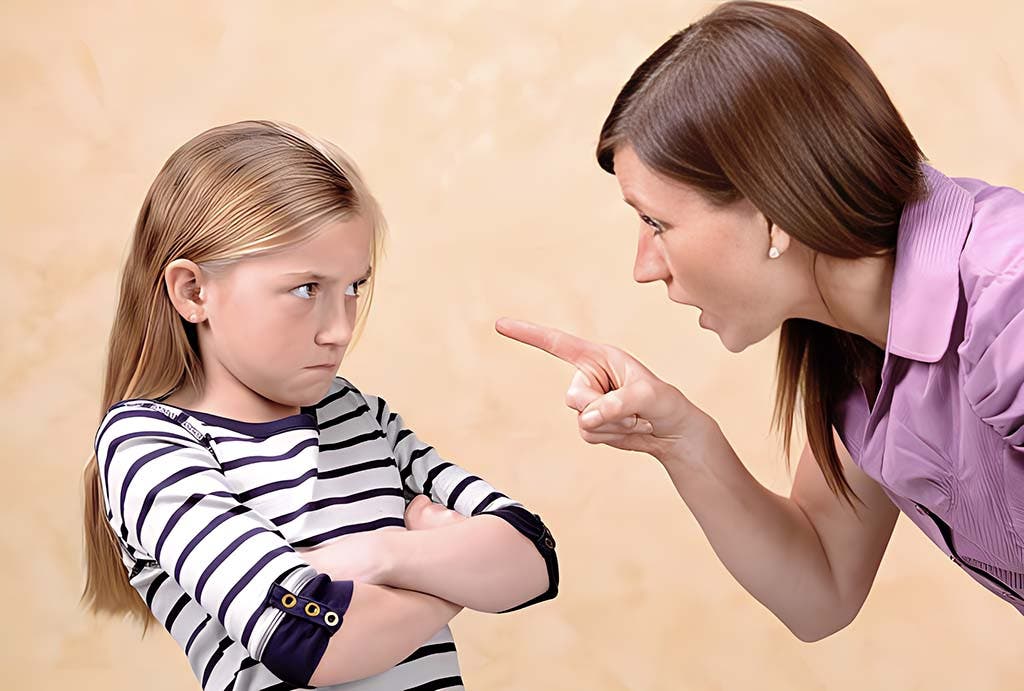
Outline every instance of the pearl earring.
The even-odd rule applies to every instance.
[[[189,317],[189,321],[194,322],[198,321],[197,320],[197,315],[196,313],[192,313]]]
[[[776,246],[771,246],[768,255],[770,259],[777,259],[781,254],[780,250]]]

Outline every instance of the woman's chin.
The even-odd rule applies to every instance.
[[[731,353],[740,353],[746,349],[751,343],[746,339],[738,338],[739,335],[729,330],[719,330],[709,326],[704,326],[702,327],[714,332],[718,337],[723,346]]]
[[[745,343],[739,344],[731,343],[727,341],[720,335],[719,338],[725,348],[730,352],[736,354],[743,352],[749,345]]]

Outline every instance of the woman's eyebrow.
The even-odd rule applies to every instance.
[[[651,216],[651,214],[648,214],[641,208],[647,206],[635,200],[634,200],[627,196],[623,196],[623,201],[637,211],[646,215]]]
[[[622,200],[640,214],[656,222],[662,226],[669,227],[668,223],[660,219],[660,217],[643,211],[640,207],[641,205],[628,197],[624,197]]]

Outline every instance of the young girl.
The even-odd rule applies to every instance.
[[[383,219],[355,167],[339,150],[292,127],[270,122],[242,122],[204,132],[177,151],[162,169],[142,206],[122,280],[120,299],[111,335],[101,421],[85,479],[88,574],[85,597],[93,610],[157,618],[183,649],[204,690],[285,689],[310,685],[369,690],[462,688],[455,648],[447,623],[464,607],[491,612],[506,611],[554,597],[559,580],[553,540],[541,520],[479,478],[442,459],[408,429],[382,398],[364,393],[335,374],[352,339],[360,298],[369,288],[383,233]]]

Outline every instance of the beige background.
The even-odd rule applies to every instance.
[[[775,439],[768,435],[774,340],[734,357],[697,326],[694,312],[668,302],[659,287],[633,285],[630,275],[636,220],[591,156],[600,124],[615,94],[637,64],[666,38],[712,6],[696,1],[396,2],[4,3],[0,8],[0,172],[4,346],[1,395],[6,494],[0,506],[3,612],[0,646],[0,687],[14,689],[197,689],[183,656],[161,628],[144,639],[130,626],[87,618],[76,604],[82,580],[79,476],[97,421],[101,367],[120,261],[139,205],[158,168],[174,148],[206,127],[249,117],[284,118],[337,142],[359,161],[391,220],[392,238],[368,330],[342,370],[360,386],[386,396],[424,439],[542,513],[559,540],[564,592],[556,601],[513,616],[460,615],[454,626],[469,689],[1022,689],[1020,616],[963,574],[902,520],[864,609],[852,627],[817,645],[801,644],[727,575],[659,467],[651,459],[584,445],[561,399],[571,372],[560,363],[500,339],[491,328],[497,315],[520,315],[626,347],[716,416],[754,474],[781,492],[790,482]],[[876,69],[933,163],[948,173],[1024,187],[1022,5],[1013,1],[810,1],[798,4],[846,35]]]

